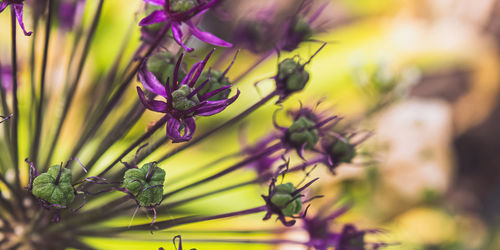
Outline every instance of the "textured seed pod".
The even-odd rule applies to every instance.
[[[337,162],[350,163],[355,156],[356,152],[353,146],[353,145],[350,144],[348,139],[345,140],[347,141],[340,140],[336,140],[333,144],[331,150],[332,158]]]
[[[278,83],[284,92],[290,93],[302,90],[308,82],[309,78],[309,74],[300,63],[296,61],[292,58],[287,58],[281,62],[278,66],[278,72],[277,79]]]
[[[204,87],[198,92],[201,96],[225,86],[232,85],[227,77],[223,76],[223,72],[216,70],[211,70],[208,72],[203,72],[198,80],[195,85],[196,88],[208,80]],[[227,99],[231,91],[229,88],[207,99],[210,101],[216,101],[224,99]]]
[[[318,131],[315,126],[317,126],[315,122],[303,116],[302,116],[297,119],[294,122],[288,129],[287,132],[289,142],[295,146],[300,147],[304,146],[305,149],[309,149],[313,148],[319,139]]]
[[[156,163],[148,163],[139,168],[130,169],[126,171],[124,176],[123,187],[127,188],[132,194],[136,196],[137,201],[140,206],[153,206],[158,204],[161,202],[163,193],[163,184],[165,180],[165,171],[157,166]]]
[[[188,99],[188,95],[195,89],[189,87],[188,85],[183,85],[173,92],[172,93],[172,100],[173,98],[172,104],[173,108],[177,110],[184,111],[195,106],[199,104],[200,102],[196,94],[189,98]]]
[[[61,169],[61,165],[54,165],[45,173],[40,174],[39,176],[34,179],[33,183],[32,192],[34,196],[39,198],[49,203],[63,206],[67,206],[71,204],[75,197],[74,189],[71,183],[72,177],[71,170],[64,168]]]
[[[281,184],[276,186],[276,191],[271,198],[271,202],[280,208],[284,216],[292,216],[301,212],[302,208],[302,203],[299,197],[295,199],[292,193],[296,190],[292,183],[287,183],[285,184]]]
[[[154,74],[154,75],[162,84],[166,84],[168,78],[170,80],[170,86],[172,86],[173,77],[175,69],[176,61],[177,60],[175,55],[167,51],[163,51],[155,54],[148,59],[147,64],[147,69]],[[181,66],[178,75],[179,79],[183,79],[186,75]]]

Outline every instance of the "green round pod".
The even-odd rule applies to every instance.
[[[154,162],[145,164],[140,168],[129,169],[125,173],[123,183],[123,187],[128,189],[136,198],[140,206],[153,206],[158,204],[162,201],[163,193],[163,184],[165,180],[165,171],[157,166]]]
[[[170,10],[174,12],[185,12],[193,8],[197,5],[197,2],[194,0],[169,0],[170,4]]]
[[[180,111],[184,111],[195,106],[199,104],[200,102],[197,96],[198,95],[193,95],[192,97],[188,99],[188,95],[195,89],[189,87],[188,85],[181,85],[178,89],[172,92],[172,104],[173,108]]]
[[[72,177],[71,170],[65,168],[59,169],[62,167],[59,165],[55,165],[50,167],[48,171],[37,176],[33,181],[32,190],[32,194],[36,197],[41,199],[51,204],[53,204],[67,207],[72,203],[75,198],[74,189],[71,183]],[[56,179],[61,169],[59,180]]]
[[[305,149],[310,149],[314,147],[318,141],[319,137],[318,130],[315,128],[316,124],[315,122],[309,119],[304,116],[301,116],[292,123],[292,125],[288,128],[289,140],[296,146],[301,146],[305,144]]]
[[[293,216],[293,215],[301,212],[302,208],[302,203],[300,198],[295,199],[292,195],[296,190],[292,183],[288,183],[284,184],[276,185],[276,192],[272,195],[271,200],[272,203],[281,209],[282,213],[286,216]],[[299,195],[301,194],[296,194]]]
[[[309,80],[309,74],[303,67],[299,62],[297,62],[292,58],[287,58],[281,62],[278,66],[278,81],[284,84],[284,86],[288,92],[294,92],[302,90],[305,86]]]
[[[148,71],[152,72],[153,74],[162,84],[166,84],[168,78],[171,80],[169,85],[172,89],[173,84],[172,83],[176,64],[176,60],[175,55],[167,51],[162,51],[164,52],[159,52],[153,55],[148,59],[146,64]],[[186,74],[180,66],[178,74],[178,81],[180,81],[184,78]]]
[[[348,139],[345,140],[347,141],[340,140],[336,140],[331,149],[331,152],[334,157],[332,158],[337,159],[338,162],[348,163],[352,162],[353,158],[356,156],[356,152],[354,147],[350,144]]]
[[[210,92],[226,86],[231,85],[231,83],[227,77],[223,76],[223,72],[216,70],[210,70],[210,71],[206,71],[202,73],[195,84],[196,89],[198,87],[206,81],[209,80],[204,87],[199,90],[198,95],[202,96]],[[227,99],[231,91],[229,88],[207,99],[207,100],[212,101],[216,101],[220,100]],[[210,76],[209,73],[210,72]]]

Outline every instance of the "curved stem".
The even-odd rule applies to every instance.
[[[46,71],[48,56],[49,44],[51,31],[53,0],[48,0],[48,11],[45,32],[44,50],[43,55],[41,70],[40,91],[40,98],[37,107],[36,119],[35,134],[34,142],[33,142],[31,150],[32,160],[35,164],[37,163],[39,147],[41,134],[42,122],[45,91]]]
[[[275,90],[265,97],[235,117],[231,119],[217,127],[210,130],[199,136],[194,138],[191,140],[172,150],[159,159],[158,162],[161,162],[186,149],[192,146],[197,144],[207,138],[211,135],[222,129],[230,126],[238,122],[259,108],[273,98],[277,93]]]

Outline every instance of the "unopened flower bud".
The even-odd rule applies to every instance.
[[[198,92],[200,96],[206,95],[205,94],[226,86],[231,85],[231,83],[227,77],[223,76],[223,72],[216,70],[210,70],[210,71],[202,73],[195,85],[196,88],[208,80],[204,87]],[[229,88],[207,99],[207,100],[212,101],[216,101],[224,99],[227,99],[231,91]]]
[[[278,66],[278,73],[275,79],[276,81],[277,90],[280,92],[280,100],[284,99],[292,93],[302,90],[305,86],[309,80],[309,73],[304,69],[304,65],[302,65],[297,61],[292,58],[287,58],[281,62]]]
[[[319,139],[318,131],[316,127],[316,122],[309,119],[304,116],[301,116],[293,122],[293,123],[288,129],[286,133],[287,138],[289,143],[296,147],[302,147],[304,144],[304,149],[310,149],[315,146]]]
[[[272,203],[281,209],[283,215],[288,216],[292,216],[301,212],[302,208],[302,203],[300,199],[291,195],[297,190],[292,183],[287,183],[285,184],[281,184],[276,186],[276,192],[272,195],[271,200]]]

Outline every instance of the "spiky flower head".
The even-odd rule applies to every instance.
[[[139,24],[141,27],[164,22],[171,28],[175,41],[188,52],[194,51],[193,49],[186,46],[182,41],[183,33],[181,29],[181,24],[186,24],[193,36],[196,37],[202,41],[213,45],[225,47],[231,47],[231,44],[217,37],[210,33],[199,30],[191,19],[196,16],[203,15],[206,11],[214,6],[219,0],[201,0],[197,1],[191,0],[143,0],[144,2],[156,6],[162,6],[163,9],[153,11],[146,17],[141,20]]]
[[[204,60],[194,64],[181,82],[178,82],[179,70],[183,55],[180,56],[175,67],[172,82],[168,81],[163,85],[156,77],[153,73],[149,71],[143,66],[139,73],[139,78],[145,89],[166,99],[166,102],[148,99],[140,87],[136,87],[141,101],[146,108],[154,111],[164,113],[168,116],[167,127],[167,135],[171,138],[173,142],[181,142],[190,140],[196,128],[194,116],[210,116],[218,113],[234,102],[239,95],[239,89],[233,97],[213,101],[209,99],[229,89],[232,85],[226,85],[206,93],[200,92],[204,87],[211,85],[206,85],[210,82],[209,78],[199,85],[196,85],[208,60],[213,53],[213,49]],[[225,73],[218,78],[223,79]],[[185,130],[182,136],[181,130]]]

